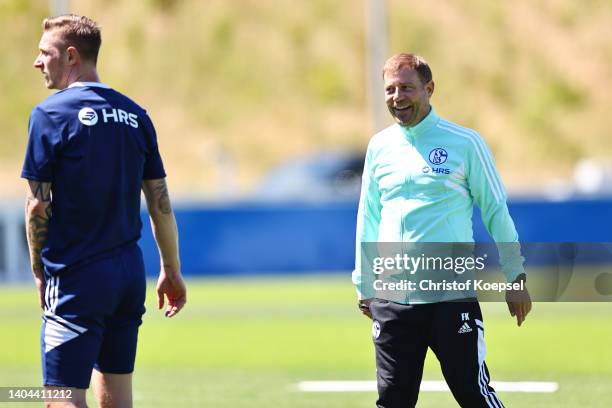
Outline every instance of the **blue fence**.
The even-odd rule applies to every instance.
[[[220,206],[208,204],[176,209],[176,215],[180,233],[180,248],[183,274],[188,275],[278,273],[291,273],[321,271],[347,271],[353,269],[356,208],[356,202],[324,204],[282,203],[278,204],[260,203],[239,203]],[[612,199],[551,202],[520,200],[510,202],[509,207],[522,242],[612,242]],[[157,274],[159,267],[157,251],[149,226],[147,215],[143,213],[143,236],[140,243],[144,253],[148,274]],[[475,241],[486,241],[490,240],[480,220],[480,213],[475,209],[474,216]]]

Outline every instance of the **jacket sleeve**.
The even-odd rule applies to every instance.
[[[356,234],[355,257],[355,268],[352,274],[352,280],[356,288],[359,299],[368,299],[374,297],[374,290],[373,286],[374,276],[372,269],[366,265],[372,265],[371,259],[374,255],[371,252],[376,250],[378,238],[378,234],[381,217],[381,204],[379,188],[377,183],[373,175],[373,150],[370,144],[367,151],[364,166],[359,204],[357,218]]]
[[[508,282],[514,281],[520,274],[525,273],[523,264],[524,259],[521,255],[521,249],[517,232],[506,203],[507,195],[496,168],[491,152],[480,135],[474,132],[474,137],[470,139],[471,143],[468,148],[467,161],[467,177],[471,195],[481,211],[482,222],[497,245],[501,268]]]

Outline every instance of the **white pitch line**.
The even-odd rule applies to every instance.
[[[377,391],[376,381],[302,381],[297,384],[298,390],[304,392],[372,392]],[[538,393],[552,393],[558,391],[560,385],[556,382],[546,382],[524,381],[514,382],[492,381],[491,385],[496,391],[503,392]],[[450,391],[447,385],[444,381],[421,381],[420,391],[425,392],[446,392]]]

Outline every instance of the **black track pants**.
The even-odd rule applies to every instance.
[[[416,305],[405,305],[375,298],[370,307],[373,318],[372,331],[376,353],[377,377],[379,398],[376,406],[380,408],[403,408],[416,407],[425,358],[428,347],[432,349],[440,362],[444,377],[455,398],[462,408],[504,408],[489,382],[489,374],[485,363],[484,330],[480,307],[477,301],[450,302]]]

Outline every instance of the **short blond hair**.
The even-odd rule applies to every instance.
[[[55,29],[61,30],[62,39],[67,47],[71,46],[75,47],[83,58],[96,64],[99,51],[101,44],[101,33],[100,28],[97,23],[87,17],[71,14],[67,14],[54,17],[46,18],[43,22],[43,27],[44,31],[49,31]]]
[[[405,67],[416,71],[422,83],[426,84],[433,79],[431,70],[428,64],[424,58],[415,54],[409,53],[399,53],[389,58],[385,63],[383,69],[383,78],[386,73],[393,72],[397,72]]]

